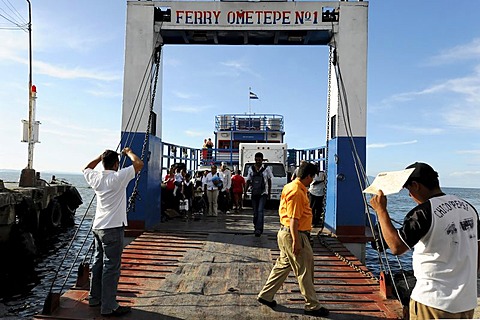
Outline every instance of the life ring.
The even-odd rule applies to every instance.
[[[62,208],[60,202],[56,199],[52,199],[49,203],[47,207],[41,213],[41,224],[43,228],[50,229],[55,229],[61,226],[62,216]]]

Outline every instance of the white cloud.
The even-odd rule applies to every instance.
[[[208,135],[209,134],[207,134],[203,132],[194,131],[190,130],[186,130],[185,133],[187,136],[194,137],[204,137]]]
[[[475,176],[480,176],[480,170],[476,171],[458,171],[450,173],[450,176],[457,177],[459,177],[468,176],[470,179],[472,175]]]
[[[480,150],[460,150],[455,152],[458,154],[467,154],[480,155]]]
[[[193,95],[189,93],[185,92],[175,91],[173,91],[173,94],[177,97],[183,99],[192,99],[196,97],[198,95]]]
[[[389,128],[404,132],[407,132],[419,135],[434,135],[441,134],[445,132],[445,129],[441,128],[436,128],[420,127],[416,126],[396,125],[391,125],[387,127]]]
[[[57,78],[64,79],[90,79],[104,81],[117,81],[122,79],[123,76],[114,74],[91,69],[91,70],[78,67],[70,68],[72,67],[60,67],[56,66],[40,61],[36,61],[35,66],[35,73],[42,74]]]
[[[76,66],[58,66],[36,59],[33,64],[33,73],[47,75],[55,78],[64,79],[91,79],[103,81],[117,81],[122,79],[122,74],[111,73],[93,69],[88,69]],[[29,64],[27,53],[28,46],[22,43],[26,41],[14,33],[7,33],[7,35],[3,35],[0,39],[2,46],[0,46],[0,60],[19,63],[25,65]]]
[[[411,140],[413,141],[397,142],[392,142],[380,143],[368,144],[367,147],[369,149],[380,148],[384,148],[397,146],[414,144],[418,142],[417,140]]]
[[[430,65],[450,63],[455,63],[460,60],[473,59],[478,60],[480,56],[480,38],[474,38],[471,42],[466,44],[460,45],[444,50],[439,54],[429,59],[429,63]]]
[[[220,66],[221,65],[228,68],[228,73],[222,72],[223,75],[238,76],[242,75],[243,74],[249,74],[255,77],[260,78],[261,78],[261,75],[250,68],[246,63],[236,60],[232,60],[228,61],[220,62]]]

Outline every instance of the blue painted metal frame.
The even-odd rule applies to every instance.
[[[366,226],[366,218],[364,210],[365,206],[364,200],[362,192],[365,187],[365,181],[359,182],[355,165],[355,160],[353,156],[351,139],[346,137],[338,137],[328,141],[327,187],[325,215],[325,224],[335,233],[338,227],[362,227]],[[362,165],[365,169],[366,157],[366,137],[357,137],[353,139]]]
[[[151,229],[161,221],[161,174],[161,149],[162,143],[160,138],[155,136],[150,135],[144,161],[144,167],[140,173],[138,192],[138,196],[135,202],[134,210],[131,210],[128,214],[128,220],[137,223],[143,223],[145,229]],[[122,132],[122,138],[128,135],[131,142],[130,146],[135,153],[140,156],[145,137],[145,133],[134,133]],[[127,186],[127,197],[131,196],[134,186],[133,181]],[[123,138],[121,139],[122,149],[126,143]],[[125,165],[130,165],[129,159]]]

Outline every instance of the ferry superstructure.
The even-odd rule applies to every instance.
[[[239,143],[283,143],[285,134],[284,127],[284,119],[283,115],[275,114],[263,114],[245,113],[243,114],[224,114],[215,116],[215,129],[214,134],[215,138],[214,159],[216,163],[226,162],[232,167],[238,166],[239,160]]]

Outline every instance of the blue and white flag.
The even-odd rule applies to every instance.
[[[257,95],[254,93],[250,91],[249,95],[249,99],[259,99]]]

